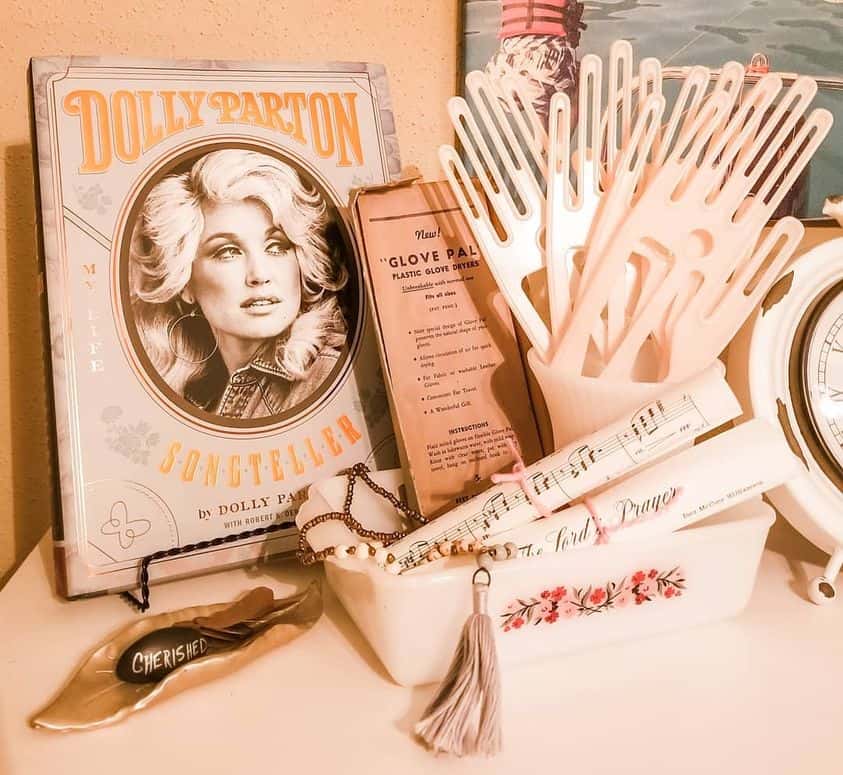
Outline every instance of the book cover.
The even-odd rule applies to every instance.
[[[364,191],[357,195],[354,209],[396,431],[413,503],[425,516],[435,516],[489,487],[491,474],[510,468],[515,459],[508,443],[513,440],[527,464],[541,457],[541,448],[512,318],[447,182],[430,182]]]
[[[63,57],[32,60],[30,78],[40,203],[39,211],[50,336],[60,510],[54,532],[59,592],[71,597],[130,588],[137,584],[139,561],[147,554],[273,525],[286,526],[277,532],[152,563],[152,581],[289,551],[296,545],[294,517],[309,484],[362,460],[374,468],[394,466],[396,451],[378,353],[347,210],[349,189],[388,181],[398,173],[399,160],[385,72],[380,65],[345,63],[309,65],[207,61],[157,61],[114,58]]]
[[[585,54],[595,53],[607,61],[611,43],[620,38],[632,42],[637,62],[646,57],[657,57],[665,69],[667,99],[678,92],[677,82],[686,67],[701,64],[715,69],[731,59],[761,71],[812,76],[818,80],[819,91],[813,105],[831,110],[835,117],[834,129],[812,162],[794,214],[803,217],[820,217],[825,197],[843,190],[843,70],[839,52],[843,21],[843,5],[836,0],[714,0],[702,4],[696,0],[674,0],[669,3],[647,3],[605,0],[461,0],[462,36],[459,47],[462,74],[459,89],[464,89],[464,75],[473,70],[522,76],[539,112],[546,112],[553,92],[561,89],[573,97],[576,92],[578,64]]]

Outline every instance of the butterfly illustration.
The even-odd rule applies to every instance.
[[[151,522],[144,518],[129,519],[127,504],[121,500],[113,504],[108,518],[102,525],[100,529],[103,535],[117,535],[120,546],[125,550],[132,546],[134,540],[148,533],[151,528]]]

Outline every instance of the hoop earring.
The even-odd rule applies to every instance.
[[[171,352],[177,359],[190,364],[196,365],[201,364],[207,361],[217,352],[218,344],[215,339],[214,349],[206,356],[198,360],[192,360],[183,356],[178,353],[173,345],[172,336],[174,329],[185,319],[205,319],[199,312],[198,307],[193,309],[188,313],[182,315],[174,320],[168,325],[167,334],[167,339],[168,347]]]

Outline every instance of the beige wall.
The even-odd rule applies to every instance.
[[[417,163],[427,176],[439,176],[435,154],[438,144],[451,138],[443,105],[455,86],[458,0],[279,0],[142,0],[107,2],[103,0],[4,0],[0,53],[0,203],[0,480],[0,585],[38,540],[50,522],[52,503],[52,474],[48,467],[48,415],[37,277],[33,173],[27,116],[26,67],[30,56],[61,54],[128,54],[136,56],[304,61],[341,60],[381,62],[388,68],[403,164]]]

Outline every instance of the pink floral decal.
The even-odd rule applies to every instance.
[[[542,591],[537,598],[518,599],[509,604],[500,616],[502,629],[506,632],[520,629],[528,625],[552,624],[561,619],[571,619],[578,616],[598,614],[613,608],[621,608],[630,604],[639,605],[661,598],[670,599],[681,597],[685,589],[684,575],[678,566],[667,572],[661,572],[656,569],[639,570],[618,582],[610,581],[604,586],[577,588],[560,586]]]

